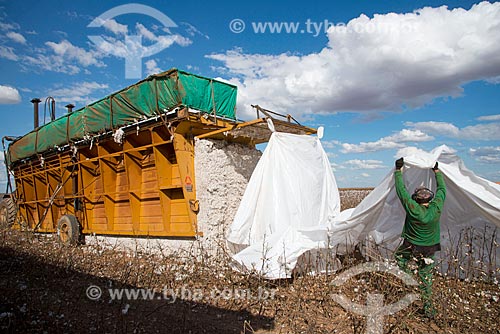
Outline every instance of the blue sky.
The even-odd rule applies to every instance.
[[[153,1],[139,2],[166,15],[176,26],[165,27],[164,22],[140,13],[125,14],[97,22],[99,27],[88,27],[91,22],[107,11],[130,2],[108,1],[34,1],[16,2],[0,0],[0,112],[3,117],[0,127],[0,135],[22,135],[32,129],[33,121],[31,98],[56,97],[58,117],[65,112],[64,105],[72,102],[78,108],[137,81],[125,75],[125,36],[140,36],[143,46],[160,45],[161,51],[142,58],[141,76],[175,67],[205,76],[223,79],[238,85],[238,117],[249,120],[254,117],[249,104],[258,104],[269,109],[294,115],[305,125],[325,127],[324,144],[340,187],[376,186],[389,171],[397,157],[445,144],[456,150],[469,169],[491,181],[500,181],[500,3],[464,1],[334,1],[307,4],[297,1],[207,2],[181,1]],[[102,36],[104,43],[97,45],[87,36]]]

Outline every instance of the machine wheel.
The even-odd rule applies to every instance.
[[[73,246],[78,244],[80,239],[80,226],[76,217],[72,215],[67,214],[60,217],[58,221],[57,228],[57,233],[59,240],[63,245],[68,246]]]
[[[0,228],[10,228],[13,224],[15,222],[16,214],[16,206],[12,198],[7,197],[3,199],[0,203]]]

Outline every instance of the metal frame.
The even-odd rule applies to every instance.
[[[267,141],[270,135],[265,119],[258,119],[248,122],[233,121],[195,112],[183,107],[170,115],[166,114],[135,126],[126,127],[123,143],[119,144],[114,141],[111,132],[97,136],[90,142],[81,142],[72,147],[66,147],[59,151],[49,152],[43,156],[32,157],[13,166],[19,210],[18,221],[39,232],[56,232],[58,218],[66,214],[74,215],[80,223],[84,234],[92,233],[114,235],[179,237],[196,237],[203,233],[198,230],[197,217],[199,206],[196,195],[196,177],[194,169],[194,138],[210,138],[242,143],[250,146]],[[316,130],[287,122],[277,121],[278,125],[288,131],[309,134]]]

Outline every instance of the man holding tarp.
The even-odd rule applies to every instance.
[[[394,173],[396,190],[398,196],[406,212],[406,217],[402,235],[404,239],[403,243],[394,254],[400,268],[409,273],[407,265],[412,257],[416,260],[418,267],[418,274],[421,281],[420,287],[424,304],[424,310],[426,315],[430,317],[434,316],[436,312],[431,302],[432,288],[432,271],[435,265],[435,260],[434,256],[435,252],[440,250],[440,218],[446,195],[446,189],[442,173],[439,171],[437,161],[433,169],[435,174],[437,187],[435,196],[430,189],[423,187],[417,188],[411,197],[406,189],[403,179],[401,170],[404,164],[403,157],[395,162],[396,168]]]

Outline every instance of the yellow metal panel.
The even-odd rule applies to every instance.
[[[53,230],[61,214],[76,214],[86,233],[94,232],[106,234],[128,235],[193,237],[200,234],[197,228],[196,176],[194,172],[194,147],[193,138],[197,136],[232,141],[250,145],[265,141],[269,134],[264,118],[245,123],[214,118],[206,119],[197,113],[190,113],[186,108],[181,115],[168,119],[169,124],[160,119],[143,126],[137,133],[134,128],[127,132],[122,145],[115,143],[110,135],[101,137],[91,145],[85,144],[78,146],[76,163],[72,151],[54,152],[45,157],[44,164],[35,158],[14,168],[15,180],[19,202],[19,213],[21,220],[26,221],[33,228],[47,209],[47,216],[42,226],[45,231]],[[295,133],[313,133],[315,130],[285,122],[275,121],[275,128]],[[54,193],[57,185],[63,183],[63,188],[50,207],[49,200]],[[83,201],[80,212],[75,212],[74,204],[76,199]]]
[[[185,204],[188,209],[189,217],[189,224],[188,229],[182,231],[191,231],[195,236],[197,232],[197,213],[188,208],[190,208],[190,202],[196,201],[196,188],[194,168],[194,144],[192,140],[188,140],[182,135],[178,133],[174,133],[174,144],[182,186],[182,190]]]

